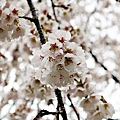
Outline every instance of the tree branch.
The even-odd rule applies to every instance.
[[[59,114],[56,114],[56,120],[59,120]],[[57,113],[59,110],[59,105],[58,103],[56,110],[57,108]]]
[[[32,14],[32,18],[24,17],[20,17],[23,18],[30,20],[32,23],[33,21],[38,31],[41,43],[44,44],[45,44],[46,41],[44,35],[40,24],[38,18],[38,16],[37,16],[35,8],[31,0],[27,0],[27,2],[30,8],[30,10]]]
[[[58,106],[57,110],[59,107],[59,110],[63,119],[63,120],[67,120],[67,116],[63,102],[61,94],[61,91],[57,88],[56,90],[55,88],[55,92],[58,102]]]
[[[57,18],[55,10],[55,7],[64,8],[64,9],[68,9],[68,7],[64,5],[55,5],[53,1],[54,0],[51,0],[52,8],[54,17],[56,21],[56,22],[60,23],[60,22]]]

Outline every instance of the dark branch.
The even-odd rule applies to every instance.
[[[33,120],[37,120],[42,117],[46,115],[51,115],[49,114],[54,115],[59,114],[55,112],[50,112],[46,110],[42,110],[40,111],[39,111],[37,115]]]
[[[117,119],[113,119],[109,118],[106,120],[119,120]]]
[[[19,18],[23,18],[32,22],[34,22],[34,19],[29,17],[21,16],[19,16]]]
[[[55,5],[53,1],[54,0],[51,0],[52,8],[54,17],[55,17],[56,22],[60,23],[60,22],[57,18],[55,10],[55,7],[64,8],[64,9],[68,9],[68,6],[62,5]]]
[[[120,0],[116,0],[116,2],[120,2]]]
[[[44,35],[40,24],[38,18],[38,16],[37,16],[35,8],[31,0],[27,0],[28,4],[30,8],[31,14],[32,12],[32,18],[26,17],[21,17],[19,18],[24,18],[30,20],[32,23],[33,21],[38,31],[41,43],[44,44],[45,44],[46,41]]]
[[[109,72],[107,68],[101,63],[99,62],[97,58],[93,53],[91,49],[89,50],[91,51],[89,51],[93,58],[94,58],[95,62],[99,64],[103,69]],[[111,76],[116,83],[120,83],[120,81],[116,78],[118,77],[115,77],[112,73]]]
[[[56,114],[56,120],[59,120],[59,114]],[[56,109],[58,113],[59,109],[59,104],[58,104]]]
[[[63,119],[63,120],[67,120],[67,116],[63,102],[61,94],[61,91],[57,88],[56,90],[55,88],[55,93],[57,98],[58,104],[58,106],[57,110],[59,107],[59,110]]]
[[[42,0],[38,0],[38,2],[42,2]]]
[[[117,77],[112,74],[111,75],[112,77],[116,83],[120,83],[120,82],[117,78]]]
[[[79,120],[80,120],[80,118],[79,114],[74,106],[70,97],[70,94],[67,94],[67,96],[71,104],[71,106],[73,109],[78,119]]]
[[[68,7],[64,5],[53,5],[56,7],[65,8],[63,9],[68,9]]]

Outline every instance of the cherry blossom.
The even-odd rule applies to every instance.
[[[0,12],[1,10],[0,15],[0,27],[1,25],[0,30],[0,34],[1,42],[7,41],[11,41],[11,39],[14,39],[19,37],[20,36],[26,35],[25,34],[25,24],[24,26],[20,26],[22,25],[20,21],[22,20],[18,20],[18,16],[20,15],[19,13],[19,9],[16,9],[13,5],[9,5],[9,7],[6,7],[8,6],[4,3],[1,7]]]
[[[70,42],[68,41],[72,38],[71,37],[70,33],[62,30],[59,30],[55,32],[50,34],[47,42],[45,43],[47,44],[42,45],[42,47],[38,55],[38,51],[36,51],[34,52],[35,56],[32,61],[32,63],[36,69],[36,75],[35,77],[45,84],[49,84],[53,86],[62,86],[73,83],[75,78],[75,74],[78,74],[80,77],[82,73],[87,72],[82,69],[84,65],[85,68],[86,66],[86,64],[84,62],[85,56],[84,52],[81,47],[74,43],[75,42]],[[78,80],[81,78],[77,78]],[[37,62],[38,61],[40,62]]]
[[[120,107],[119,103],[120,89],[119,91],[120,65],[119,60],[120,56],[119,37],[119,30],[120,26],[119,21],[120,9],[120,3],[113,0],[92,0],[94,1],[86,0],[40,0],[32,1],[33,8],[30,8],[30,4],[27,4],[32,0],[1,0],[0,3],[0,95],[0,119],[17,120],[28,120],[39,119],[38,116],[42,119],[60,119],[60,114],[63,119],[80,119],[89,120],[116,119],[120,117],[119,112]],[[41,117],[39,113],[42,113]]]

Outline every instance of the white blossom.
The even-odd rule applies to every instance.
[[[77,45],[77,44],[73,42],[69,42],[69,41],[71,37],[70,33],[62,30],[59,30],[54,33],[50,34],[48,38],[48,42],[46,42],[43,46],[42,44],[41,52],[40,50],[38,55],[38,51],[34,51],[35,56],[34,57],[32,60],[32,64],[36,67],[36,75],[35,77],[45,84],[49,84],[53,86],[65,86],[74,82],[75,76],[75,74],[78,74],[79,76],[83,76],[81,75],[87,72],[83,69],[84,67],[86,68],[85,58],[85,54],[81,47]],[[82,63],[82,67],[81,65]],[[79,77],[78,79],[80,79]]]

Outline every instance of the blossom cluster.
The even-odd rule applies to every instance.
[[[103,96],[97,95],[92,95],[89,97],[84,99],[81,103],[81,105],[83,108],[87,113],[87,120],[97,120],[95,119],[100,120],[104,119],[102,118],[108,119],[106,118],[111,118],[114,113],[115,113],[114,109],[112,105],[108,103],[107,102],[104,98]]]
[[[39,50],[34,51],[34,57],[32,60],[32,64],[34,65],[35,69],[35,78],[40,80],[42,84],[48,84],[52,86],[66,86],[66,85],[74,83],[74,80],[81,81],[79,80],[83,78],[82,77],[87,71],[85,60],[85,54],[81,47],[75,43],[73,42],[69,42],[70,38],[71,40],[71,35],[70,33],[63,30],[59,30],[52,33],[50,34],[48,38],[48,40],[43,46],[42,44],[42,48]]]
[[[34,73],[33,69],[32,69],[29,67],[28,67],[26,72],[26,76],[23,83],[21,84],[22,88],[21,86],[21,91],[19,92],[19,96],[23,98],[26,97],[27,99],[31,98],[29,99],[34,99],[36,96],[36,98],[40,98],[42,100],[47,99],[45,100],[50,99],[51,96],[53,96],[53,91],[50,87],[45,85],[46,84],[41,84],[40,80],[39,80],[34,77]]]
[[[10,120],[14,120],[13,119],[15,120],[26,119],[28,111],[30,113],[32,111],[30,107],[30,104],[28,107],[27,102],[26,100],[26,103],[19,103],[20,101],[20,99],[18,103],[16,101],[16,107],[13,113],[11,113],[7,114],[7,118]]]
[[[20,36],[26,35],[25,34],[25,28],[23,27],[21,21],[22,23],[22,21],[18,19],[18,17],[20,14],[19,10],[18,9],[13,6],[15,5],[9,5],[5,3],[7,2],[3,0],[0,4],[0,42],[11,41],[11,40],[19,37]]]
[[[113,106],[109,103],[107,103],[107,102],[103,96],[97,94],[97,90],[95,88],[95,84],[93,84],[92,76],[87,74],[84,77],[84,83],[81,82],[83,81],[77,82],[77,85],[73,85],[69,86],[69,90],[66,92],[71,93],[71,96],[75,97],[79,97],[80,101],[80,105],[87,114],[87,120],[102,120],[102,118],[111,118],[112,116],[115,112]]]

